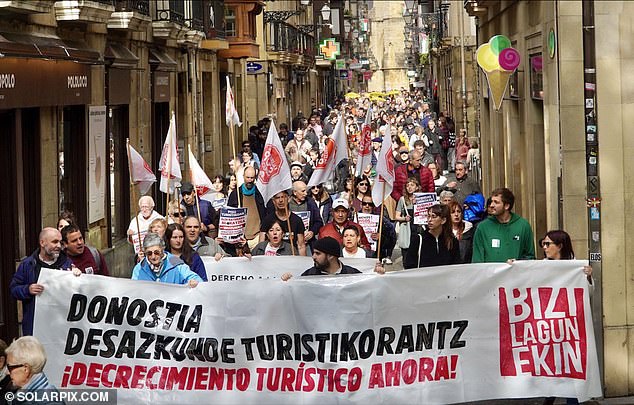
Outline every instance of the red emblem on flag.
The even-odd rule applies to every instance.
[[[320,168],[323,169],[328,165],[330,159],[336,157],[336,145],[333,140],[329,139],[329,141],[324,150],[321,157],[316,165],[316,169]]]
[[[261,161],[260,171],[258,177],[262,184],[268,184],[271,178],[279,174],[281,169],[283,160],[281,155],[278,149],[271,145],[267,144],[264,149],[263,154]]]
[[[367,124],[363,124],[362,128],[361,137],[359,145],[359,156],[365,156],[371,154],[371,126]]]

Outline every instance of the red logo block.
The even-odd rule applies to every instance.
[[[583,301],[584,290],[580,288],[553,288],[549,287],[516,289],[507,289],[499,287],[500,368],[501,376],[530,375],[544,377],[561,377],[585,379],[587,367],[587,339]]]
[[[264,148],[262,157],[261,162],[259,174],[259,179],[262,184],[268,184],[271,179],[272,178],[279,174],[282,166],[282,156],[279,150],[272,145],[268,144]]]

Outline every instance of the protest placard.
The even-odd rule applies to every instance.
[[[244,237],[246,222],[247,208],[242,208],[224,207],[220,209],[219,229],[218,236],[222,238],[226,242],[233,243]]]
[[[375,214],[357,213],[357,218],[358,224],[362,227],[371,246],[371,250],[375,253],[377,246],[377,242],[371,238],[372,233],[378,232],[380,216]]]
[[[427,214],[428,208],[434,205],[438,204],[437,197],[436,193],[414,193],[414,224],[419,225],[427,225]]]
[[[294,213],[302,219],[304,226],[306,230],[309,230],[310,222],[310,212],[308,211],[295,211]]]

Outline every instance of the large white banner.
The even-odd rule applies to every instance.
[[[218,282],[228,282],[261,279],[280,279],[280,276],[285,273],[290,273],[295,277],[301,276],[304,271],[313,266],[313,261],[311,257],[303,256],[280,256],[273,258],[265,256],[254,256],[250,259],[245,257],[233,258],[224,258],[218,262],[212,256],[201,256],[204,263],[209,281]],[[342,262],[355,268],[364,273],[373,273],[377,260],[369,258],[341,258]]]
[[[238,283],[201,283],[197,288],[86,275],[75,277],[69,272],[42,270],[39,282],[47,288],[37,300],[34,334],[43,341],[49,358],[45,370],[50,380],[59,388],[118,388],[119,404],[272,403],[278,404],[373,403],[443,404],[498,398],[520,398],[548,396],[587,398],[602,396],[589,303],[589,290],[580,261],[533,261],[508,264],[481,264],[439,267],[380,275],[372,274],[323,277],[295,277],[286,283],[276,279],[248,280]]]

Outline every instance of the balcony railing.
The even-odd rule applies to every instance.
[[[204,28],[203,20],[204,14],[205,2],[201,1],[189,1],[185,3],[185,25],[191,29],[203,32]]]
[[[272,21],[268,23],[268,38],[267,49],[276,52],[285,52],[309,56],[315,56],[315,46],[314,39],[311,35],[302,32],[296,27],[281,21]]]
[[[164,21],[171,22],[183,25],[185,24],[185,4],[183,0],[159,0],[155,2],[156,6],[156,10],[154,18],[155,21]]]
[[[150,16],[150,0],[116,0],[115,5],[115,11],[128,12],[137,12],[141,14],[146,16]]]

